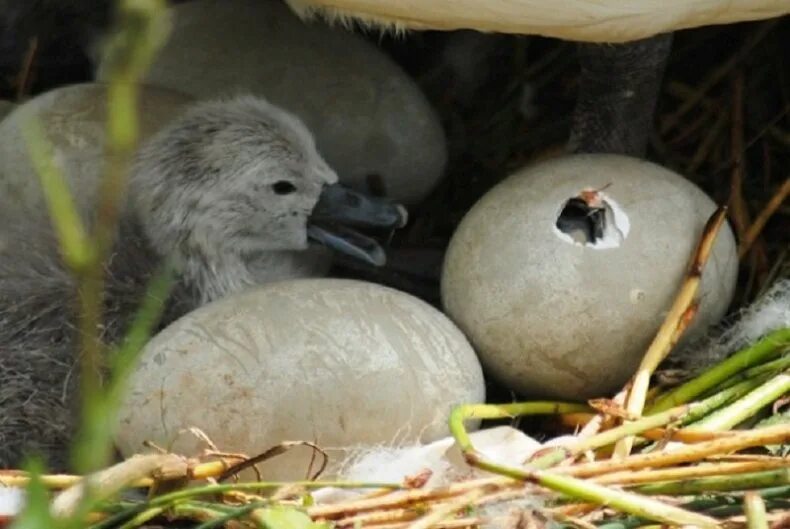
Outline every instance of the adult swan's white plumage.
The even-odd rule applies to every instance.
[[[305,14],[317,11],[334,18],[354,18],[379,26],[390,26],[402,28],[449,30],[460,29],[522,34],[532,34],[569,40],[593,42],[626,42],[686,28],[770,18],[790,13],[790,2],[786,0],[646,0],[627,2],[616,0],[593,1],[588,0],[304,0],[286,0],[297,12]]]
[[[292,8],[303,16],[318,13],[331,20],[358,20],[370,25],[402,29],[471,30],[547,36],[582,42],[578,48],[581,70],[578,86],[578,98],[568,145],[570,152],[603,152],[644,156],[647,144],[659,87],[670,48],[672,32],[680,29],[776,17],[790,12],[790,0],[642,0],[636,1],[600,0],[286,0]]]
[[[111,344],[120,338],[144,293],[146,282],[164,258],[171,258],[177,267],[178,285],[169,303],[164,324],[202,304],[267,281],[315,273],[302,259],[311,239],[377,264],[383,260],[383,250],[373,240],[343,225],[353,223],[394,229],[406,222],[403,208],[337,187],[337,176],[317,152],[311,134],[297,118],[259,98],[246,97],[192,104],[171,92],[146,88],[141,96],[141,112],[148,139],[139,149],[131,171],[127,199],[113,254],[108,263],[103,336]],[[63,469],[74,422],[76,344],[75,284],[60,257],[33,170],[21,140],[19,126],[31,115],[44,122],[49,140],[55,144],[55,162],[63,168],[86,222],[91,220],[101,166],[106,94],[104,85],[90,84],[58,89],[27,102],[0,123],[3,146],[0,150],[0,423],[0,468],[19,465],[25,452],[44,452],[53,466]]]

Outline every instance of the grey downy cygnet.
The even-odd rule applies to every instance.
[[[353,230],[364,225],[386,229],[401,227],[407,219],[403,207],[343,188],[316,148],[311,134],[297,118],[259,98],[239,97],[188,105],[140,145],[132,166],[122,216],[112,254],[106,265],[105,312],[101,330],[105,343],[118,343],[145,294],[146,284],[166,258],[174,263],[178,280],[159,328],[199,305],[268,281],[314,274],[297,257],[316,242],[379,266],[384,260],[384,252],[374,239]],[[76,422],[78,345],[76,282],[63,263],[48,214],[29,183],[36,180],[25,162],[10,156],[0,162],[0,253],[0,468],[20,466],[26,454],[43,454],[52,470],[68,469],[68,450]],[[30,114],[42,119],[53,143],[55,163],[63,167],[86,222],[91,223],[96,182],[88,182],[102,161],[92,141],[102,142],[103,123],[83,117],[106,93],[104,87],[96,84],[58,89],[80,103],[66,108],[29,101],[0,123],[0,134],[13,143],[14,129]]]

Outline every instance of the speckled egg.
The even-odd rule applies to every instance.
[[[473,350],[462,333],[440,311],[407,294],[371,283],[337,279],[303,279],[272,283],[255,290],[208,304],[171,324],[147,344],[138,368],[131,378],[120,415],[117,444],[125,457],[141,450],[145,439],[186,454],[195,454],[201,443],[182,429],[198,427],[223,451],[256,455],[283,441],[304,440],[318,443],[336,460],[351,446],[435,440],[448,434],[447,418],[452,407],[458,403],[484,401],[485,395],[481,367]],[[299,448],[265,463],[266,479],[296,479],[304,477],[312,455],[309,449]]]
[[[396,201],[407,205],[417,203],[431,191],[443,174],[447,156],[444,132],[436,114],[414,81],[393,61],[371,43],[343,28],[331,28],[317,21],[310,23],[300,20],[281,2],[254,0],[196,0],[171,7],[173,28],[168,42],[158,54],[146,77],[146,83],[182,91],[202,99],[239,93],[250,93],[261,96],[299,116],[314,134],[319,151],[338,174],[342,182],[363,191],[382,193]],[[104,72],[101,66],[97,75],[103,79]]]
[[[445,258],[442,281],[442,300],[447,313],[474,344],[485,369],[498,381],[525,396],[578,400],[612,395],[633,374],[674,299],[707,219],[715,211],[715,203],[689,180],[656,164],[620,155],[586,154],[561,157],[523,168],[493,188],[469,211],[454,233]],[[699,297],[701,305],[687,336],[697,335],[724,315],[734,293],[738,264],[735,241],[729,225],[724,224],[704,272]]]

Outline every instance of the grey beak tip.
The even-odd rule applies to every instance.
[[[408,223],[409,217],[408,211],[404,206],[385,199],[372,197],[339,184],[332,184],[324,187],[309,219],[310,225],[308,235],[314,241],[328,246],[340,252],[357,258],[373,266],[384,266],[387,262],[385,250],[372,238],[356,231],[353,227],[365,227],[391,230],[402,228]]]
[[[396,228],[403,228],[407,224],[409,220],[409,216],[408,211],[403,205],[399,204],[395,204],[397,210],[400,217],[400,220]]]
[[[377,267],[382,267],[386,265],[387,261],[386,254],[384,250],[379,247],[373,252],[369,255],[371,264]]]

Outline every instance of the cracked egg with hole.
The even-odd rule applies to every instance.
[[[467,213],[454,234],[445,257],[442,278],[442,301],[446,312],[471,340],[488,374],[523,397],[579,400],[612,395],[632,376],[676,296],[705,225],[717,204],[688,179],[654,163],[615,154],[575,154],[540,162],[517,171],[494,187]],[[694,339],[724,316],[734,293],[738,267],[735,239],[726,222],[719,233],[701,278],[699,310],[681,343]]]

